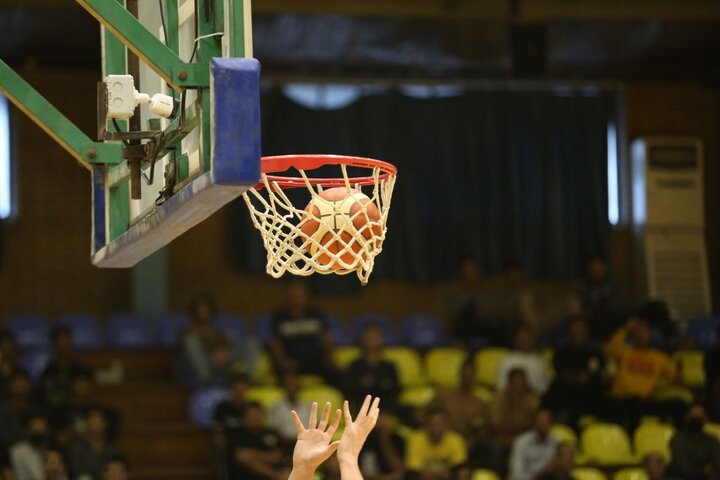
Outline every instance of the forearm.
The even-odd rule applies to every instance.
[[[355,455],[338,455],[338,459],[340,467],[341,475],[341,480],[363,480],[363,478],[359,466],[358,461],[358,457]]]
[[[314,476],[316,469],[307,467],[303,465],[293,465],[293,468],[287,480],[312,480]]]

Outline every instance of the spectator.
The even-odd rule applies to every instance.
[[[672,461],[670,468],[672,473],[687,479],[698,478],[716,478],[720,473],[720,443],[716,437],[703,431],[707,418],[703,405],[695,404],[689,408],[685,417],[684,428],[676,432],[670,442],[670,446]]]
[[[712,350],[705,352],[704,365],[708,403],[707,403],[710,408],[709,414],[715,421],[720,422],[720,327],[716,333],[717,340],[716,347]]]
[[[396,420],[388,414],[380,412],[376,426],[367,439],[360,455],[359,466],[366,480],[394,480],[403,478],[405,470],[404,460],[405,454],[405,442],[401,436],[396,433]]]
[[[245,416],[245,409],[247,404],[246,393],[250,386],[250,380],[248,376],[244,374],[235,374],[231,379],[230,385],[231,395],[230,399],[222,401],[217,407],[214,414],[214,419],[217,426],[223,430],[231,430],[241,428],[243,420]]]
[[[190,381],[205,384],[216,382],[224,382],[231,372],[240,370],[250,375],[254,372],[259,347],[253,339],[245,339],[238,345],[233,345],[226,335],[212,324],[218,313],[214,300],[209,295],[198,295],[191,302],[189,308],[189,323],[182,333],[181,343],[183,355],[183,362]]]
[[[585,414],[597,414],[603,391],[603,384],[605,368],[605,361],[600,351],[589,343],[589,330],[586,320],[581,317],[575,317],[568,324],[568,339],[567,344],[556,349],[553,359],[555,378],[544,398],[544,405],[554,413],[556,418],[561,418],[564,423],[575,424],[578,418]]]
[[[88,412],[93,409],[102,409],[108,424],[108,437],[111,441],[115,439],[119,428],[120,414],[114,409],[96,404],[93,398],[93,392],[95,384],[93,376],[86,372],[79,372],[71,379],[71,397],[68,405],[53,410],[51,417],[51,428],[56,431],[56,440],[62,445],[66,445],[76,434],[80,434],[84,429]]]
[[[20,355],[16,344],[14,338],[10,332],[4,330],[0,330],[0,402],[7,398],[10,378],[17,369],[20,368]]]
[[[282,478],[279,469],[284,454],[280,446],[280,439],[276,432],[270,429],[266,428],[264,411],[258,403],[251,402],[246,405],[243,427],[229,433],[228,438],[229,467],[228,471],[230,479],[257,480],[271,479],[275,480]]]
[[[102,480],[103,474],[103,467],[108,459],[119,454],[108,438],[108,424],[104,412],[100,409],[92,409],[87,414],[84,432],[80,437],[71,442],[68,448],[68,455],[70,468],[74,476],[89,480]]]
[[[556,447],[555,455],[552,459],[543,469],[539,474],[534,477],[537,480],[573,480],[572,472],[575,466],[575,453],[573,447],[569,443],[561,442]]]
[[[461,341],[467,343],[479,338],[492,341],[499,341],[502,335],[497,331],[498,327],[495,323],[490,313],[491,309],[491,300],[487,292],[480,284],[481,276],[480,266],[474,257],[463,257],[459,263],[459,276],[456,283],[448,296],[447,308],[452,330],[456,338]]]
[[[33,398],[31,380],[28,373],[21,369],[16,369],[8,378],[8,398],[4,401],[0,403],[0,449],[4,449],[21,440],[23,436],[24,428],[24,419],[35,410],[37,406]]]
[[[589,320],[590,328],[592,337],[598,339],[606,339],[618,328],[629,305],[628,290],[620,281],[612,276],[609,265],[605,257],[601,255],[594,255],[587,259],[585,266],[585,272],[580,290],[583,307]]]
[[[503,390],[495,395],[490,404],[489,415],[491,427],[501,445],[509,446],[513,443],[517,435],[531,427],[534,423],[537,411],[540,405],[540,397],[529,388],[526,375],[523,369],[517,368],[510,371],[507,384]]]
[[[605,353],[617,363],[617,372],[613,380],[609,399],[604,402],[608,409],[607,416],[619,423],[623,423],[629,430],[633,430],[641,415],[671,416],[677,423],[685,408],[683,403],[678,401],[663,401],[652,399],[651,395],[656,388],[660,379],[677,381],[679,376],[673,361],[666,353],[651,347],[651,328],[648,320],[641,317],[631,317],[626,326],[615,332],[605,347]]]
[[[283,399],[273,405],[270,409],[268,415],[268,423],[271,428],[278,432],[284,444],[291,445],[296,439],[297,433],[296,426],[292,418],[288,413],[293,410],[297,412],[300,418],[305,419],[310,417],[310,404],[299,399],[298,395],[300,388],[300,384],[298,374],[291,372],[286,372],[282,377],[281,384],[284,391],[284,395]]]
[[[642,466],[647,476],[648,480],[664,480],[666,477],[667,465],[665,459],[661,453],[657,452],[649,452],[642,458]]]
[[[67,480],[68,478],[66,460],[61,450],[57,448],[50,448],[43,453],[43,464],[44,480]],[[81,476],[77,478],[84,480]]]
[[[518,368],[523,369],[526,373],[529,386],[537,393],[541,395],[546,391],[549,385],[550,376],[547,367],[546,362],[540,354],[534,351],[534,335],[528,326],[522,325],[516,331],[514,335],[514,350],[504,357],[499,365],[498,372],[498,390],[503,390],[508,380],[509,372]]]
[[[414,433],[409,437],[406,456],[406,467],[408,471],[422,479],[452,479],[453,471],[467,460],[467,454],[465,442],[460,434],[449,430],[446,411],[438,410],[428,413],[425,427],[421,430]]]
[[[44,480],[43,457],[45,450],[49,447],[51,440],[51,434],[49,424],[47,418],[41,414],[33,413],[27,417],[25,424],[25,432],[24,439],[16,443],[10,447],[10,462],[15,475],[16,480]]]
[[[129,475],[129,462],[123,455],[116,455],[107,459],[103,468],[103,480],[127,480]]]
[[[460,380],[458,387],[439,389],[436,395],[429,405],[430,409],[440,409],[447,412],[449,428],[461,434],[470,445],[482,426],[487,422],[488,405],[475,394],[476,369],[472,360],[468,359],[462,365],[459,372]]]
[[[526,277],[526,271],[523,265],[517,261],[511,260],[506,262],[493,287],[491,293],[492,304],[491,309],[491,315],[500,327],[497,333],[501,338],[492,339],[494,344],[507,344],[518,327],[526,323],[534,325],[536,320],[535,315],[535,298]]]
[[[304,374],[312,374],[322,376],[331,383],[335,383],[334,367],[332,363],[332,337],[327,327],[324,314],[309,305],[309,292],[306,284],[294,279],[288,286],[287,305],[273,315],[272,322],[273,337],[270,346],[270,351],[276,368],[281,372],[288,370],[294,371]]]
[[[56,327],[53,331],[51,337],[54,358],[45,369],[40,379],[40,383],[44,399],[49,407],[57,408],[66,406],[70,400],[72,379],[79,374],[91,375],[92,371],[89,367],[76,360],[71,331],[65,327]]]
[[[552,413],[548,410],[540,410],[537,414],[534,428],[517,437],[513,445],[510,460],[510,479],[515,480],[531,480],[543,470],[556,454],[558,441],[549,435],[552,419]]]
[[[391,363],[383,359],[382,353],[384,340],[382,328],[375,324],[368,324],[363,332],[360,344],[362,356],[350,364],[346,377],[346,392],[352,405],[361,405],[366,395],[382,398],[385,411],[393,410],[397,404],[397,399],[399,388],[398,376],[395,366]]]

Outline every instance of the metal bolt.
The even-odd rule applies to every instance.
[[[87,154],[88,158],[92,159],[96,158],[97,154],[97,150],[94,148],[92,148],[88,150]]]
[[[178,79],[182,81],[183,81],[187,80],[188,76],[188,72],[185,70],[180,70],[178,73]]]

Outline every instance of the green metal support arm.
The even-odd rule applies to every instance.
[[[122,152],[122,144],[115,142],[102,143],[94,142],[46,99],[4,62],[0,58],[0,92],[10,99],[14,105],[26,114],[49,135],[54,139],[78,161],[86,169],[91,170],[94,163],[116,164],[123,161]]]
[[[104,0],[75,0],[87,11],[118,38],[122,43],[156,72],[166,82],[179,92],[184,86],[205,87],[209,85],[209,73],[207,65],[188,64],[180,59],[176,53],[150,32],[129,12],[119,2]]]

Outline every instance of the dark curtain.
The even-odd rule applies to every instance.
[[[469,91],[459,96],[442,98],[414,98],[395,92],[367,95],[340,110],[312,110],[296,104],[275,88],[262,96],[263,155],[295,153],[330,153],[368,156],[386,160],[398,166],[399,174],[389,218],[388,236],[372,276],[426,281],[445,280],[453,275],[460,256],[475,255],[489,274],[497,271],[509,260],[522,263],[532,278],[570,277],[578,274],[585,256],[608,253],[609,227],[607,219],[607,126],[617,115],[617,95],[611,91],[564,91],[560,94],[549,91]],[[264,271],[265,256],[258,232],[254,230],[242,200],[235,205],[234,233],[235,263],[240,269]]]

